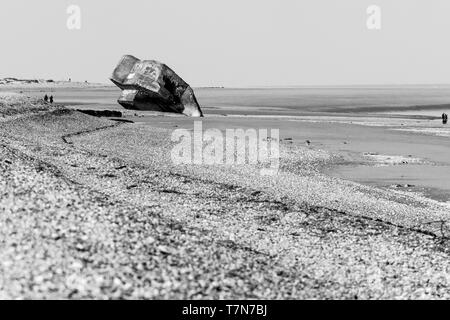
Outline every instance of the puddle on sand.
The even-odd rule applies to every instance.
[[[419,193],[428,198],[443,202],[450,202],[450,166],[444,166],[420,164],[416,165],[411,164],[407,165],[382,166],[360,165],[347,165],[335,167],[328,173],[332,176],[372,186]]]

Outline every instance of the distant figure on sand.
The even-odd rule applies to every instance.
[[[50,96],[50,103],[53,103],[53,96]]]
[[[448,120],[448,116],[445,112],[444,114],[443,112],[442,117],[443,124],[447,124]]]
[[[48,101],[48,97],[46,94],[44,97],[44,101],[47,102]]]

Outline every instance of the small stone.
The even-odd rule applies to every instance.
[[[81,269],[83,267],[83,263],[80,261],[74,261],[71,266],[72,269]]]
[[[162,253],[167,254],[171,254],[173,253],[171,249],[165,246],[160,245],[159,247],[158,245],[158,250]]]

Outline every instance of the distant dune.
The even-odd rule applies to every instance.
[[[101,87],[108,87],[113,85],[106,84],[96,83],[83,82],[61,81],[55,81],[51,79],[21,79],[10,77],[0,79],[0,88],[52,88],[56,87],[65,88]]]

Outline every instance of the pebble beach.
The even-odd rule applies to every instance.
[[[450,278],[449,241],[450,204],[404,190],[388,189],[343,179],[329,174],[324,170],[345,160],[342,155],[321,145],[306,145],[294,135],[294,144],[284,136],[280,139],[280,170],[276,176],[261,176],[258,167],[251,165],[227,166],[175,165],[170,161],[171,133],[176,127],[192,128],[193,120],[180,117],[150,116],[141,122],[136,116],[128,123],[90,116],[58,104],[50,105],[39,99],[19,94],[2,93],[0,97],[0,271],[0,299],[74,298],[79,299],[304,299],[448,299]],[[230,125],[230,117],[205,117],[204,124],[220,128],[219,122]],[[380,161],[380,156],[368,154],[368,161]]]

